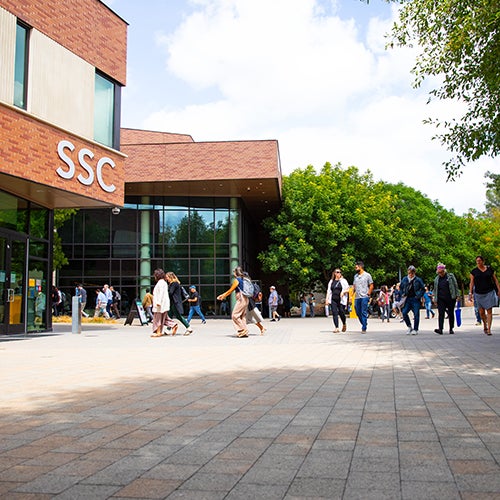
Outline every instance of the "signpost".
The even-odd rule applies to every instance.
[[[136,299],[132,303],[130,310],[126,319],[124,325],[132,325],[133,319],[138,318],[142,326],[148,324],[148,320],[144,309],[140,300]]]

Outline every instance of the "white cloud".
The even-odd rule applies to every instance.
[[[171,105],[152,113],[143,124],[148,128],[189,133],[197,140],[279,139],[283,173],[311,164],[320,167],[327,161],[359,166],[360,170],[371,169],[375,178],[412,186],[460,213],[471,207],[482,209],[484,204],[484,169],[492,168],[490,160],[471,167],[464,177],[453,184],[445,183],[446,175],[441,164],[448,156],[437,141],[430,141],[434,130],[421,122],[435,109],[445,117],[451,107],[438,103],[431,108],[426,105],[426,89],[414,90],[411,86],[415,51],[410,49],[385,50],[385,35],[393,21],[374,17],[364,34],[353,20],[344,21],[331,12],[337,12],[335,4],[320,4],[318,0],[196,0],[196,10],[186,17],[174,32],[161,35],[158,40],[167,52],[166,65],[170,74],[196,90],[214,90],[215,98],[211,101],[175,108]],[[464,196],[467,189],[473,196]]]

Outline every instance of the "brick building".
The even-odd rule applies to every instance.
[[[108,282],[123,293],[124,307],[151,285],[151,275],[156,266],[175,271],[184,283],[199,285],[206,312],[218,314],[216,296],[228,286],[232,267],[242,263],[256,279],[260,277],[257,254],[265,245],[266,239],[260,221],[277,210],[281,202],[281,173],[277,141],[250,141],[197,143],[189,136],[120,128],[121,90],[126,81],[127,23],[99,0],[0,0],[0,333],[17,333],[52,329],[52,285],[56,285],[71,297],[76,283],[83,283],[89,292],[88,307],[92,308],[93,288]],[[78,208],[79,212],[58,231],[69,264],[54,274],[52,267],[54,208]]]
[[[207,142],[195,142],[189,135],[121,129],[121,150],[127,154],[125,173],[125,203],[118,216],[105,209],[83,209],[60,230],[69,264],[59,273],[59,285],[70,291],[78,281],[90,288],[108,282],[120,291],[123,298],[122,312],[126,312],[132,300],[143,296],[145,289],[152,286],[151,274],[157,266],[175,272],[184,285],[196,285],[201,295],[203,309],[207,314],[220,315],[216,297],[228,287],[233,268],[241,264],[254,279],[264,280],[257,259],[257,254],[267,246],[268,238],[261,225],[262,220],[276,212],[281,205],[281,175],[278,144],[275,140]]]
[[[119,151],[120,137],[120,88],[125,85],[126,61],[127,23],[98,0],[56,0],[0,0],[0,333],[14,333],[51,328],[50,299],[52,275],[53,209],[79,207],[111,207],[124,205],[124,155]]]

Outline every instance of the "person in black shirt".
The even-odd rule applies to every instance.
[[[471,271],[469,289],[469,299],[471,299],[474,292],[474,301],[478,308],[483,323],[484,333],[491,336],[492,312],[492,308],[498,305],[498,300],[500,296],[500,286],[494,270],[490,266],[486,266],[483,256],[477,256],[476,261],[477,267]]]

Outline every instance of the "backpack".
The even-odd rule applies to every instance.
[[[284,302],[283,299],[282,295],[278,295],[278,305],[283,305]]]
[[[260,300],[259,299],[259,295],[261,292],[260,286],[256,283],[253,284],[254,289],[253,298],[256,301]]]
[[[241,291],[242,294],[247,297],[253,297],[254,295],[254,285],[249,279],[243,278],[242,280],[243,284],[243,288]]]

